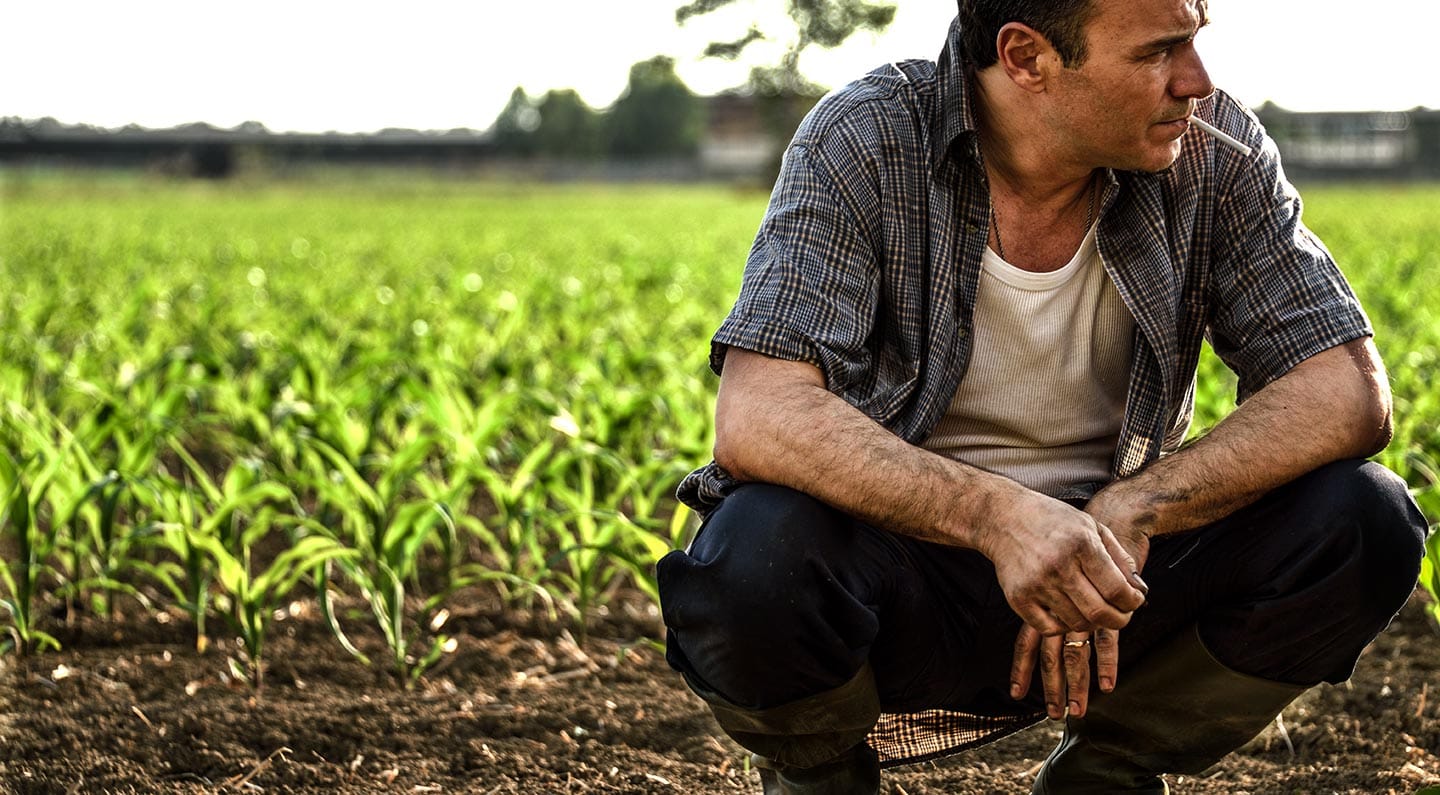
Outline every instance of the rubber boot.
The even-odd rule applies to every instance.
[[[866,664],[849,682],[831,690],[774,708],[754,709],[734,705],[686,675],[687,685],[709,704],[721,728],[738,744],[754,753],[751,764],[759,770],[766,795],[877,795],[880,777],[877,755],[864,741],[880,714],[879,698],[871,668]]]
[[[1271,681],[1233,671],[1217,661],[1201,641],[1197,629],[1190,628],[1139,662],[1128,675],[1123,673],[1114,692],[1093,694],[1084,718],[1068,718],[1063,739],[1045,762],[1032,788],[1033,795],[1099,795],[1111,793],[1141,793],[1160,795],[1169,792],[1161,773],[1198,774],[1259,734],[1283,708],[1309,687]]]
[[[756,754],[751,757],[752,765],[760,773],[764,795],[873,795],[879,792],[880,774],[877,755],[868,745],[860,743],[830,762],[808,768],[794,768],[777,765],[775,761]]]

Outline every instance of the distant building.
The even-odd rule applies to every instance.
[[[784,143],[780,136],[765,126],[755,97],[737,94],[722,94],[706,99],[707,123],[700,142],[699,155],[703,172],[718,177],[752,177],[763,172],[770,167]]]
[[[1279,147],[1287,174],[1296,179],[1350,180],[1355,179],[1411,180],[1440,179],[1440,110],[1418,109],[1396,112],[1292,112],[1267,103],[1255,111]]]

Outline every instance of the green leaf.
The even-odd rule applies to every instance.
[[[371,664],[369,658],[353,645],[341,626],[334,610],[334,594],[329,587],[329,573],[331,561],[326,561],[316,567],[315,574],[316,587],[321,614],[332,634],[346,652],[367,666]]]
[[[254,579],[253,588],[257,598],[269,603],[276,602],[288,593],[305,573],[311,571],[319,564],[336,559],[358,557],[358,552],[346,548],[329,538],[321,536],[308,536],[300,540],[291,547],[280,553],[266,570]]]
[[[43,652],[47,647],[52,650],[59,651],[62,647],[60,642],[52,636],[44,632],[32,629],[29,634],[30,641],[36,644],[36,650]]]
[[[385,517],[385,506],[378,493],[359,473],[351,462],[337,449],[325,442],[318,440],[311,440],[310,445],[321,454],[324,458],[341,476],[353,495],[361,500],[373,520]]]
[[[1430,597],[1430,602],[1427,606],[1427,611],[1437,623],[1440,623],[1440,532],[1433,525],[1426,541],[1425,556],[1421,561],[1421,567],[1419,581],[1428,593]]]
[[[434,513],[434,502],[422,499],[407,503],[396,510],[383,538],[379,557],[403,576],[407,576],[414,568],[418,560],[420,550],[440,518]]]
[[[171,438],[168,444],[171,450],[185,463],[190,474],[200,486],[210,504],[219,506],[224,500],[224,494],[211,477],[178,439]]]
[[[214,563],[217,582],[224,591],[242,601],[247,598],[250,587],[250,577],[241,561],[228,550],[215,536],[196,535],[191,538],[194,546],[201,551]]]

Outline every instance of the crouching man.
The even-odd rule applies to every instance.
[[[939,61],[888,64],[821,101],[792,139],[735,306],[713,339],[711,366],[720,374],[715,461],[686,479],[680,496],[707,517],[691,547],[662,559],[658,571],[670,660],[736,741],[753,752],[767,793],[877,793],[881,767],[939,757],[1027,727],[1045,716],[1067,719],[1065,735],[1034,781],[1034,793],[1165,793],[1164,773],[1197,773],[1248,740],[1308,686],[1347,679],[1359,655],[1408,598],[1417,577],[1425,523],[1398,477],[1366,459],[1390,439],[1390,391],[1366,316],[1328,252],[1301,222],[1299,197],[1283,175],[1276,148],[1251,114],[1211,84],[1194,44],[1207,15],[1204,0],[964,0]],[[1201,339],[1239,375],[1239,408],[1207,434],[1185,446]],[[1236,140],[1226,142],[1199,128],[1199,118]]]

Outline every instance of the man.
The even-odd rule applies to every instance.
[[[1204,0],[965,0],[939,61],[891,64],[823,100],[797,131],[748,262],[739,301],[713,339],[712,366],[720,374],[715,461],[682,483],[681,497],[707,516],[690,549],[667,556],[658,568],[670,659],[735,740],[755,753],[766,793],[876,793],[880,767],[937,757],[1028,726],[1044,715],[1067,719],[1065,736],[1034,782],[1035,793],[1167,792],[1161,773],[1198,772],[1251,738],[1306,687],[1347,679],[1361,651],[1405,603],[1417,576],[1425,523],[1397,477],[1365,459],[1389,442],[1391,398],[1366,318],[1329,254],[1300,222],[1300,200],[1283,176],[1275,147],[1252,115],[1211,85],[1194,44],[1207,15]],[[1239,408],[1198,441],[1184,446],[1203,336],[1239,377]],[[1191,123],[1201,117],[1247,146],[1224,146]]]

